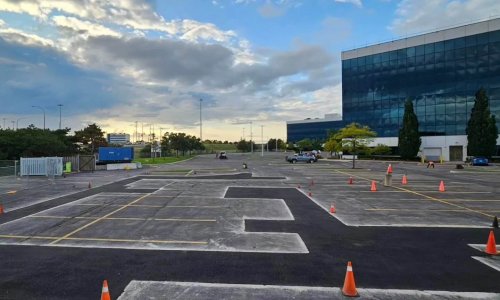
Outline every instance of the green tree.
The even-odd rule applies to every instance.
[[[239,151],[244,152],[250,152],[252,148],[252,144],[250,143],[253,143],[253,147],[255,150],[255,143],[251,142],[252,141],[247,141],[243,139],[244,140],[240,140],[236,145],[236,147]]]
[[[75,131],[75,140],[82,143],[88,147],[86,151],[92,154],[97,152],[99,147],[104,147],[108,145],[107,141],[104,137],[104,133],[100,127],[94,123],[89,125],[82,130],[78,131]]]
[[[378,144],[372,149],[371,150],[371,154],[374,155],[387,155],[392,153],[392,151],[390,147],[384,144]]]
[[[297,145],[300,151],[309,151],[313,150],[313,142],[309,139],[304,139],[297,142]]]
[[[416,115],[414,111],[413,105],[411,99],[407,99],[405,103],[405,109],[403,119],[403,123],[399,133],[398,146],[400,155],[404,159],[411,159],[416,157],[421,145],[421,138],[418,130],[419,126],[418,120]]]
[[[336,133],[332,133],[334,134],[330,134],[329,138],[326,142],[324,146],[324,150],[329,152],[331,157],[333,154],[333,152],[340,152],[342,149],[342,140],[337,137],[336,138]]]
[[[276,151],[280,149],[284,149],[285,145],[284,141],[280,139],[272,139],[274,138],[270,139],[269,140],[267,143],[270,151]]]
[[[339,130],[335,136],[336,140],[341,140],[342,148],[348,151],[352,154],[353,158],[352,162],[352,168],[355,168],[355,157],[359,148],[363,148],[372,140],[371,138],[376,136],[376,132],[372,131],[368,126],[363,126],[357,123],[352,123]]]
[[[490,157],[496,153],[496,141],[498,137],[498,130],[496,124],[495,116],[491,115],[489,107],[489,100],[484,89],[480,88],[475,95],[475,99],[470,118],[467,125],[466,131],[468,143],[467,150],[469,156],[481,156]]]

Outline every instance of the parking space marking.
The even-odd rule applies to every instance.
[[[138,207],[159,208],[222,208],[226,206],[206,206],[186,205],[169,205],[165,206],[161,205],[157,205],[135,204],[131,205],[121,204],[106,204],[100,203],[102,204],[96,203],[83,203],[79,204],[68,204],[68,206],[108,206],[119,207],[123,206],[134,207]]]
[[[115,242],[119,242],[142,243],[156,243],[179,244],[185,244],[206,245],[209,243],[205,241],[193,241],[171,240],[147,240],[125,239],[121,239],[99,238],[90,238],[68,237],[56,237],[34,236],[29,236],[7,235],[0,235],[0,238],[26,239],[34,239],[57,240],[63,240],[86,241],[94,241]],[[52,243],[47,245],[53,245]]]
[[[156,221],[166,221],[189,222],[215,222],[218,220],[214,219],[195,219],[173,218],[145,218],[125,217],[108,217],[101,220],[123,220]],[[32,216],[28,216],[28,218],[45,218],[68,219],[85,219],[92,220],[99,219],[99,217],[77,217],[55,216],[33,215]]]
[[[86,228],[95,224],[104,219],[109,217],[114,214],[138,202],[147,197],[151,193],[148,193],[136,199],[128,204],[121,207],[93,221],[74,230],[60,238],[51,242],[50,245],[53,245],[63,240],[68,238],[72,235],[81,231]]]
[[[417,211],[422,212],[420,211],[427,212],[469,212],[468,210],[464,209],[414,209],[394,208],[368,208],[370,209],[365,209],[365,211]],[[478,210],[478,212],[489,212],[493,213],[500,212],[500,210]]]
[[[429,200],[435,201],[452,206],[469,211],[469,212],[476,213],[493,219],[494,215],[490,214],[463,206],[453,203],[448,202],[445,200],[440,199],[414,191],[407,189],[395,186],[393,186],[393,188],[410,193],[412,194],[421,196]],[[332,170],[338,173],[345,174],[350,176],[354,176],[362,179],[371,181],[370,179],[357,175],[350,174],[346,172],[344,172],[337,170]],[[372,193],[374,192],[368,191],[366,191]],[[445,192],[448,193],[450,192]]]

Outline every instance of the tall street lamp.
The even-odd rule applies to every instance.
[[[59,106],[60,117],[59,122],[59,129],[62,129],[61,125],[62,121],[61,123],[62,119],[62,111],[61,113],[62,107],[63,105],[61,104],[56,105]]]
[[[199,99],[200,103],[200,141],[203,141],[202,136],[202,100],[201,98]]]
[[[18,118],[16,121],[16,130],[18,130],[18,125],[20,120],[25,119],[27,118],[22,117],[24,118]]]
[[[43,107],[39,106],[31,106],[34,108],[38,108],[42,110],[43,112],[43,130],[45,130],[45,119],[46,121],[45,114],[45,109]]]

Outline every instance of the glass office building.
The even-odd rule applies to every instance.
[[[377,132],[378,137],[391,139],[381,139],[387,144],[395,146],[404,111],[404,103],[407,98],[411,98],[419,121],[419,130],[423,137],[423,148],[434,149],[426,152],[453,159],[466,156],[466,144],[465,129],[473,106],[476,91],[481,87],[485,88],[490,100],[490,110],[495,116],[500,116],[500,18],[476,23],[389,42],[342,52],[342,94],[343,124],[355,122],[368,126]],[[500,117],[497,117],[497,125],[500,129]],[[461,153],[457,153],[459,147],[463,147]],[[293,135],[294,129],[287,125]],[[331,123],[337,128],[339,123]],[[441,139],[424,137],[442,137]]]

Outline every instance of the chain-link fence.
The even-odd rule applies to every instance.
[[[12,176],[16,175],[19,171],[19,161],[15,160],[0,160],[0,176]]]

